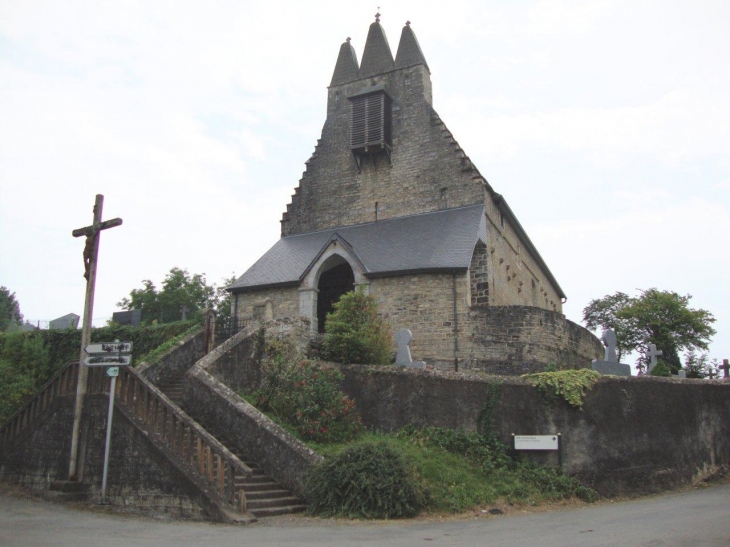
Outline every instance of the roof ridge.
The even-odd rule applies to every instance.
[[[339,230],[375,224],[380,224],[392,221],[428,215],[444,213],[462,210],[468,208],[480,206],[484,209],[484,203],[479,203],[431,211],[421,212],[410,215],[406,215],[397,217],[393,217],[376,221],[372,221],[349,225],[343,226],[343,225],[307,232],[281,236],[281,239],[290,239],[307,235],[331,231],[335,232]]]

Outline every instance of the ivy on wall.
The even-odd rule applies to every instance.
[[[568,404],[582,411],[584,397],[587,391],[590,390],[600,377],[600,373],[587,369],[580,369],[578,370],[566,370],[554,372],[547,372],[524,375],[522,377],[539,389],[545,395],[549,397],[562,397]]]

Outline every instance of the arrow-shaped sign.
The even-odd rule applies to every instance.
[[[85,352],[90,355],[106,354],[111,353],[117,353],[128,354],[132,352],[133,342],[110,342],[108,343],[96,343],[85,346]]]
[[[84,360],[84,364],[91,367],[98,366],[127,366],[132,364],[132,355],[119,355],[109,354],[107,355],[95,355],[88,357]]]

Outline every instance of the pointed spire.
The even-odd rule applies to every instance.
[[[396,68],[400,68],[420,64],[424,65],[430,70],[414,33],[410,26],[410,21],[407,21],[403,28],[396,56]]]
[[[379,22],[380,17],[380,13],[377,13],[375,22],[371,24],[369,30],[364,50],[359,75],[360,79],[383,73],[392,70],[395,66],[392,54],[384,31]]]
[[[350,42],[350,36],[341,46],[330,86],[337,85],[358,79],[358,71],[359,71],[356,53]]]

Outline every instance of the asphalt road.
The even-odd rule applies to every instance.
[[[70,509],[63,505],[19,498],[0,494],[0,547],[26,547],[45,546],[94,547],[141,546],[170,547],[329,546],[478,546],[482,547],[519,546],[561,547],[616,546],[730,546],[730,483],[633,501],[598,504],[581,508],[531,514],[436,522],[410,521],[390,523],[361,523],[321,521],[314,519],[287,518],[242,527],[186,522],[172,522]]]

